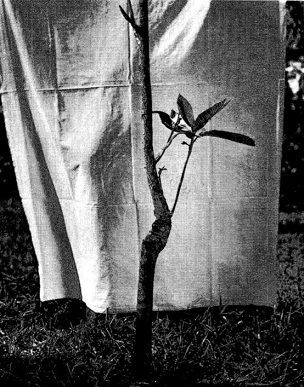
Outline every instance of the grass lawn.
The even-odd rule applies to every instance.
[[[230,308],[222,307],[193,311],[156,314],[153,329],[153,386],[304,386],[304,305],[302,297],[304,290],[303,278],[304,265],[303,254],[304,216],[297,214],[281,214],[278,248],[279,273],[278,278],[278,305],[276,309],[254,308]],[[135,331],[133,315],[97,315],[89,313],[85,322],[81,317],[85,311],[82,303],[76,301],[48,303],[48,308],[41,307],[38,296],[39,284],[36,261],[26,221],[19,201],[10,199],[0,202],[0,386],[132,386],[132,345]],[[75,325],[66,324],[74,319]]]

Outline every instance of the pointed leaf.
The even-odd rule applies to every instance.
[[[174,122],[167,113],[166,113],[162,111],[152,111],[152,113],[156,113],[159,115],[160,119],[164,126],[168,127],[167,128],[176,132],[181,132],[181,128],[180,130],[178,126],[177,128]]]
[[[200,137],[208,136],[221,138],[235,142],[244,144],[250,146],[255,146],[255,141],[248,136],[241,134],[224,131],[216,130],[212,130],[210,131],[204,132],[200,134]]]
[[[228,102],[225,98],[224,100],[220,102],[215,104],[211,107],[200,114],[198,116],[194,124],[194,132],[196,132],[204,127],[210,119],[226,106],[230,101],[229,99]]]
[[[178,104],[179,111],[183,119],[186,123],[188,125],[191,127],[193,126],[195,121],[192,107],[188,100],[185,98],[180,94],[179,95],[177,101],[177,106]]]

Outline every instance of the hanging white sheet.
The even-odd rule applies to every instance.
[[[146,179],[143,155],[143,131],[139,111],[138,52],[136,40],[119,10],[119,5],[127,9],[127,0],[97,0],[0,0],[0,24],[1,96],[4,108],[5,120],[21,198],[29,224],[39,265],[41,301],[69,297],[82,299],[94,311],[125,312],[135,310],[140,244],[153,222],[153,211]],[[173,222],[173,228],[167,247],[160,255],[156,269],[154,307],[159,310],[173,310],[219,304],[244,304],[273,305],[276,298],[276,254],[280,145],[279,114],[279,80],[284,77],[284,53],[282,44],[279,5],[277,1],[152,0],[150,4],[150,29],[153,94],[153,109],[169,111],[176,108],[176,100],[179,92],[192,103],[196,114],[224,98],[231,99],[230,104],[210,122],[209,128],[234,131],[251,136],[257,142],[254,148],[214,138],[199,140],[191,160]],[[165,155],[160,164],[168,169],[162,173],[163,186],[170,206],[172,206],[187,149],[178,139]],[[155,153],[163,146],[169,134],[155,115],[154,128]]]

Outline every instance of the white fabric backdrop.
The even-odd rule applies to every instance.
[[[137,46],[132,32],[120,13],[118,5],[127,8],[126,1],[77,0],[59,1],[1,0],[0,23],[1,96],[4,108],[5,120],[21,198],[28,220],[39,265],[41,300],[69,297],[82,298],[94,312],[135,310],[140,245],[153,220],[153,212],[144,169],[141,120],[138,113],[139,95]],[[179,92],[192,103],[196,114],[224,98],[232,99],[231,103],[209,124],[209,128],[239,132],[251,136],[256,142],[255,148],[212,138],[198,142],[189,166],[181,196],[173,221],[173,228],[167,248],[161,253],[157,266],[155,284],[155,309],[164,310],[189,308],[219,304],[245,304],[272,305],[275,301],[276,283],[275,279],[280,146],[279,104],[279,80],[284,77],[284,54],[281,36],[279,5],[277,1],[238,1],[154,0],[150,2],[151,54],[154,110],[170,111],[175,106]],[[173,201],[186,150],[178,139],[162,160],[167,169],[163,174],[163,186],[170,205]],[[169,134],[155,116],[155,152],[163,146]]]

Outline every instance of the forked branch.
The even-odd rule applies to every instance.
[[[128,1],[128,7],[130,15],[120,6],[119,7],[121,12],[123,16],[126,20],[132,27],[138,44],[140,44],[141,41],[140,36],[141,36],[143,31],[141,29],[140,25],[137,24],[135,18],[131,1],[129,0]]]

